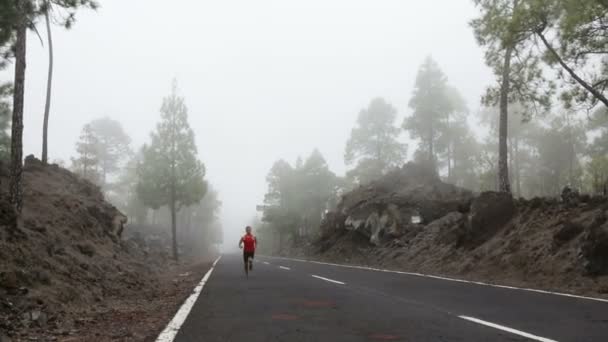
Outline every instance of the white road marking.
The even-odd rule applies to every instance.
[[[269,265],[269,263],[264,261],[263,263],[267,265]]]
[[[320,279],[326,281],[342,285],[346,285],[344,284],[346,283],[338,281],[334,280],[319,276],[315,275],[312,275],[312,277]]]
[[[191,294],[180,308],[174,317],[158,337],[156,342],[173,342],[179,330],[185,321],[199,296],[204,286],[208,280],[215,266],[221,258],[221,256],[216,259],[211,268],[204,276],[200,282],[195,288]]]
[[[420,273],[399,271],[361,266],[348,265],[323,262],[299,259],[295,259],[280,257],[272,257],[275,258],[303,262],[340,267],[382,272],[401,274],[442,280],[456,282],[474,284],[484,286],[514,290],[525,291],[567,297],[608,303],[608,299],[598,298],[550,291],[530,288],[524,288],[474,281],[470,281],[461,279],[445,277]]]
[[[465,316],[458,316],[459,318],[473,322],[479,324],[500,330],[507,332],[527,338],[533,340],[543,342],[557,342],[557,341],[527,333],[522,331],[511,328],[497,324],[481,320],[473,317]]]
[[[286,270],[291,270],[289,267],[279,266],[279,268]]]

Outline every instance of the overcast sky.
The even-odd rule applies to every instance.
[[[265,176],[275,160],[282,158],[292,162],[300,155],[306,156],[316,147],[323,153],[333,171],[344,174],[343,154],[346,141],[359,111],[374,97],[383,96],[399,110],[399,123],[409,111],[407,107],[418,67],[427,55],[432,55],[447,75],[450,83],[461,91],[473,110],[477,110],[480,96],[493,79],[483,60],[483,53],[476,43],[468,23],[477,13],[470,0],[224,0],[218,1],[196,0],[99,0],[101,7],[97,12],[81,11],[74,29],[68,31],[55,27],[55,75],[50,131],[50,158],[68,160],[74,153],[74,144],[84,123],[102,116],[109,116],[121,122],[137,147],[145,142],[158,119],[162,98],[169,93],[172,78],[177,77],[181,94],[185,96],[201,159],[207,166],[209,180],[219,191],[223,204],[222,217],[227,239],[234,239],[255,213],[255,205],[261,202],[266,189]],[[39,156],[48,54],[35,34],[29,34],[26,88],[25,131],[25,153]],[[10,70],[4,70],[1,78],[11,79]]]

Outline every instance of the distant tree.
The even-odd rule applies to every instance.
[[[140,149],[139,153],[135,153],[126,163],[119,174],[117,181],[112,187],[112,191],[108,195],[109,200],[123,212],[128,216],[129,222],[141,224],[145,224],[147,218],[148,210],[138,195],[137,190],[137,186],[139,182],[138,172],[138,168],[142,161],[143,156]]]
[[[0,160],[7,160],[10,154],[10,137],[9,133],[10,125],[10,120],[11,106],[8,99],[12,90],[11,89],[10,85],[6,84],[7,85],[0,85]]]
[[[540,128],[536,121],[530,119],[531,115],[526,112],[531,109],[514,102],[509,108],[508,123],[508,132],[510,132],[507,139],[508,147],[509,179],[513,181],[514,187],[513,191],[516,197],[524,197],[535,190],[537,178],[537,161],[534,156],[536,149],[537,138]],[[480,113],[482,124],[487,125],[490,133],[484,145],[485,150],[484,155],[488,158],[492,158],[491,162],[486,159],[486,165],[494,165],[494,167],[486,176],[494,175],[496,177],[498,169],[498,153],[487,149],[497,149],[499,137],[500,119],[498,108],[495,107],[491,108],[486,108]],[[498,190],[498,178],[493,182],[486,180],[488,184],[495,184],[495,186],[490,188],[484,188],[484,190]],[[524,190],[524,182],[526,185]]]
[[[199,246],[201,244],[208,247],[212,244],[220,244],[223,240],[223,234],[221,225],[219,223],[219,216],[222,205],[222,202],[220,201],[218,192],[210,184],[206,193],[199,204],[191,206],[188,211],[190,215],[188,219],[190,222],[191,235],[196,239],[202,239],[202,241],[197,241]]]
[[[458,121],[450,124],[449,129],[449,139],[447,147],[448,175],[447,180],[451,183],[469,189],[476,189],[478,185],[477,171],[480,164],[480,152],[481,146],[465,121]]]
[[[362,110],[359,114],[356,127],[352,129],[351,134],[346,146],[345,155],[345,164],[350,165],[356,164],[355,168],[348,172],[348,176],[359,184],[368,182],[381,176],[391,168],[400,164],[404,161],[408,147],[398,140],[400,132],[399,128],[395,127],[396,109],[382,98],[376,98],[369,104],[368,108]]]
[[[595,194],[605,194],[606,188],[608,185],[608,156],[603,155],[599,156],[596,155],[589,160],[585,167],[585,175],[584,179],[587,189],[591,192]]]
[[[277,235],[280,248],[286,237],[290,237],[296,242],[302,238],[309,238],[317,233],[325,211],[334,206],[337,200],[340,181],[330,169],[321,153],[316,148],[305,160],[298,158],[296,162],[296,167],[292,167],[289,163],[283,160],[276,161],[267,176],[268,190],[264,198],[263,222],[267,224],[266,233],[272,231]]]
[[[93,120],[89,124],[91,129],[97,140],[98,157],[100,174],[101,178],[100,180],[101,186],[105,189],[108,185],[108,176],[113,175],[120,170],[126,160],[130,157],[131,153],[130,144],[131,140],[124,130],[122,126],[119,122],[108,117]]]
[[[331,172],[325,159],[318,149],[315,149],[298,170],[297,168],[297,176],[301,179],[299,182],[300,188],[295,191],[302,197],[302,208],[301,212],[304,217],[304,222],[302,222],[303,234],[308,235],[312,233],[313,229],[319,227],[324,213],[329,207],[332,199],[336,196],[337,184],[337,180],[335,174]]]
[[[173,244],[173,257],[178,260],[177,231],[176,222],[177,214],[182,207],[187,207],[200,202],[207,190],[207,185],[204,180],[205,172],[205,166],[198,160],[193,129],[189,127],[187,109],[184,98],[177,95],[177,85],[174,81],[171,95],[164,98],[161,110],[161,120],[157,125],[156,129],[151,135],[151,143],[143,147],[143,160],[139,168],[139,183],[137,189],[139,196],[147,207],[155,209],[163,205],[168,205],[171,215],[171,225]]]
[[[540,57],[535,48],[533,40],[534,34],[533,28],[523,24],[521,19],[525,13],[524,0],[473,0],[476,6],[480,8],[482,14],[471,22],[476,37],[479,44],[486,48],[485,56],[486,64],[492,68],[496,76],[499,85],[495,87],[489,87],[482,101],[487,106],[498,106],[500,110],[498,148],[498,175],[499,191],[511,193],[511,186],[509,178],[508,155],[508,108],[510,103],[516,102],[530,106],[539,112],[549,107],[550,98],[553,88],[551,84],[544,86],[541,69],[539,65]]]
[[[413,93],[408,106],[413,109],[412,115],[404,119],[403,128],[409,132],[412,137],[421,140],[418,155],[427,163],[437,170],[437,154],[444,151],[438,151],[438,143],[442,138],[441,134],[445,132],[448,115],[452,112],[452,103],[448,96],[447,79],[434,60],[429,56],[419,69]]]
[[[560,194],[562,189],[566,185],[578,189],[582,189],[582,169],[580,161],[586,146],[586,136],[582,125],[578,122],[574,120],[566,113],[565,115],[555,116],[550,119],[548,127],[539,129],[533,143],[536,150],[535,158],[537,163],[535,168],[538,176],[539,194],[545,196],[554,196]]]
[[[283,160],[278,160],[273,165],[266,178],[268,186],[268,190],[264,198],[263,221],[269,223],[278,236],[278,245],[280,250],[283,245],[285,235],[294,235],[300,222],[301,216],[297,209],[298,205],[298,199],[295,189],[295,171],[290,164]]]
[[[99,182],[99,142],[97,137],[90,124],[86,124],[83,128],[80,135],[79,140],[76,144],[77,157],[72,159],[72,169],[83,177],[95,183]]]

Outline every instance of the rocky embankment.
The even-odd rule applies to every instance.
[[[32,157],[27,157],[24,169],[24,208],[17,230],[13,228],[14,216],[7,202],[7,168],[0,164],[0,341],[47,340],[63,339],[73,341],[112,340],[110,334],[125,333],[121,340],[136,341],[146,339],[144,335],[133,335],[137,324],[147,324],[146,333],[154,335],[167,322],[181,300],[192,288],[207,265],[187,268],[172,263],[163,251],[156,251],[136,240],[120,239],[125,218],[115,207],[105,201],[103,195],[97,186],[55,165],[46,166]],[[153,310],[143,310],[164,301],[166,318],[147,319]],[[101,324],[111,325],[112,329],[94,329]],[[128,314],[140,310],[130,320]],[[97,335],[86,337],[82,336],[93,333]]]
[[[328,213],[322,225],[322,237],[299,252],[310,257],[333,261],[392,268],[425,273],[447,275],[489,282],[548,289],[608,297],[608,200],[603,197],[580,196],[572,197],[565,202],[560,199],[515,200],[509,195],[493,192],[486,192],[475,195],[469,191],[444,183],[435,175],[419,165],[410,163],[377,181],[346,194],[335,212]]]

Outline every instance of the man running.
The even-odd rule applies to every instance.
[[[257,245],[257,241],[256,237],[251,233],[252,229],[249,225],[246,228],[246,233],[241,239],[239,243],[239,248],[243,248],[244,244],[243,255],[245,268],[246,272],[249,265],[249,270],[252,270],[253,266],[253,260],[255,252]]]

